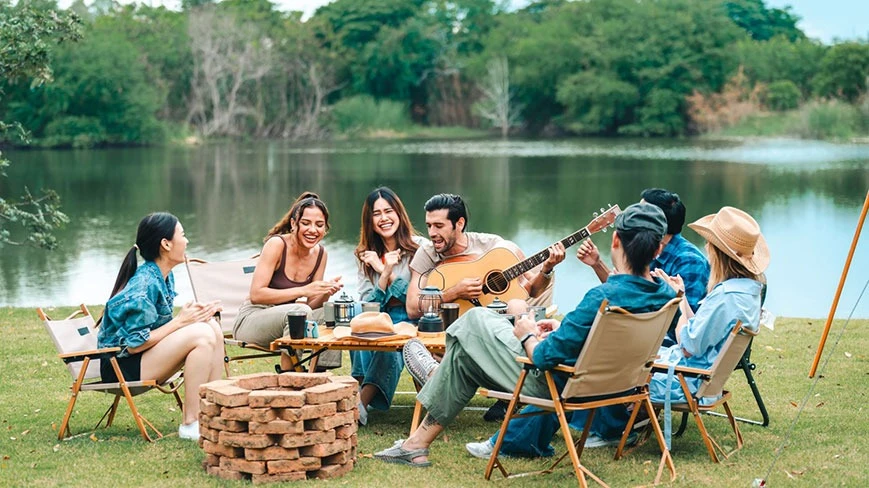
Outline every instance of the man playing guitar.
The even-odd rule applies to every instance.
[[[413,319],[421,317],[422,313],[419,309],[418,299],[421,288],[425,286],[432,277],[428,274],[443,262],[456,262],[475,259],[494,248],[503,247],[513,252],[521,261],[525,256],[516,244],[493,234],[470,232],[466,231],[468,223],[468,213],[464,202],[460,196],[452,194],[439,194],[430,198],[425,204],[426,216],[426,225],[431,243],[427,243],[419,247],[410,263],[411,275],[406,304],[408,316]],[[530,297],[536,297],[546,289],[552,277],[555,266],[565,259],[565,247],[559,242],[549,247],[549,256],[538,269],[529,270],[518,277],[518,285],[524,287]],[[483,283],[480,277],[470,277],[463,279],[451,287],[442,291],[444,302],[453,302],[460,299],[475,300],[483,293]]]

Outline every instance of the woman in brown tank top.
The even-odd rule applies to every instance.
[[[283,218],[272,227],[268,234],[252,278],[249,300],[241,307],[233,328],[236,339],[268,347],[271,341],[289,334],[286,316],[288,312],[301,310],[308,313],[308,319],[318,320],[322,314],[322,306],[330,296],[342,288],[341,277],[323,280],[328,254],[320,243],[329,228],[329,215],[327,207],[315,193],[305,192],[297,199]],[[281,356],[282,369],[290,368],[289,357]]]

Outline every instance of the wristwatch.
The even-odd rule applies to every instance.
[[[551,279],[554,273],[554,268],[553,268],[548,272],[542,272],[543,276],[547,279]]]
[[[520,340],[520,344],[524,347],[526,342],[532,337],[536,337],[536,334],[529,332],[524,335]]]

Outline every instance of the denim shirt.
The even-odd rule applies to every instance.
[[[657,258],[652,261],[650,268],[652,270],[660,268],[670,276],[681,275],[685,285],[685,295],[692,311],[696,312],[700,302],[705,296],[710,272],[710,266],[706,258],[698,248],[679,234],[675,234]]]
[[[143,265],[139,266],[124,288],[108,301],[98,335],[98,344],[99,348],[112,347],[121,347],[118,357],[129,356],[128,348],[134,348],[143,345],[150,337],[150,332],[169,322],[172,318],[174,299],[177,295],[174,288],[174,274],[170,272],[164,281],[160,268],[152,261],[145,261]]]
[[[540,370],[548,370],[559,364],[575,364],[603,300],[607,299],[610,305],[621,307],[632,313],[641,313],[657,311],[670,300],[675,297],[675,292],[670,286],[657,278],[652,282],[637,276],[625,274],[609,275],[606,282],[588,291],[577,307],[566,315],[558,328],[536,346],[533,352],[533,362]]]

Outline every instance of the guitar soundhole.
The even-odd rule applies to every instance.
[[[490,292],[494,294],[501,294],[505,292],[509,287],[509,283],[501,271],[495,271],[490,273],[486,277],[486,285]]]

